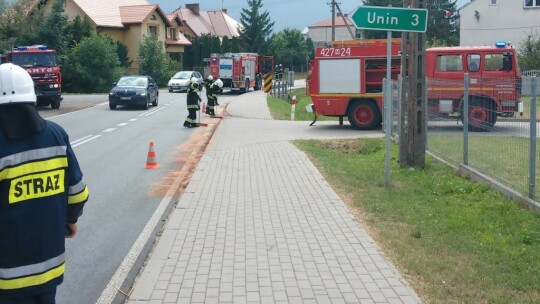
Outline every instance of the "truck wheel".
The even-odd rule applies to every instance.
[[[469,107],[468,120],[469,118],[468,130],[472,132],[484,132],[492,130],[495,124],[497,119],[497,115],[493,102],[483,99],[476,97],[472,97],[471,102]]]
[[[52,109],[59,109],[61,101],[60,99],[55,99],[57,100],[52,100],[50,104]]]
[[[369,130],[374,129],[380,126],[382,120],[380,112],[378,108],[373,102],[369,101],[361,101],[363,102],[356,101],[351,104],[349,108],[347,113],[349,122],[353,128],[360,130]]]

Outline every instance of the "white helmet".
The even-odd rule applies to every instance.
[[[33,80],[27,71],[19,66],[11,63],[0,64],[0,104],[19,103],[36,103],[36,97]]]
[[[190,80],[191,83],[198,83],[198,79],[196,77],[192,77]]]
[[[211,75],[209,75],[207,79],[211,81],[213,80],[213,76]]]
[[[217,79],[215,82],[219,88],[222,88],[223,86],[223,81],[222,83],[221,79]]]

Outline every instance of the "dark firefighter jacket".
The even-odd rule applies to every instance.
[[[199,110],[199,103],[198,103],[201,99],[199,95],[198,94],[199,88],[199,84],[197,83],[193,83],[188,87],[187,92],[187,106],[188,110]]]
[[[214,101],[217,101],[217,96],[220,90],[219,86],[215,84],[215,82],[211,84],[210,85],[208,89],[209,93],[208,94],[208,98]]]
[[[82,212],[89,195],[81,170],[69,142],[68,136],[62,128],[53,122],[46,121],[43,130],[25,139],[8,139],[4,133],[0,132],[0,304],[5,297],[17,297],[40,293],[56,286],[62,282],[65,265],[65,243],[66,223],[76,223]]]

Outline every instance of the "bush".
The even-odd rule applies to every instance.
[[[94,35],[82,39],[81,42],[74,46],[67,55],[67,64],[63,72],[63,85],[64,91],[75,93],[103,93],[109,91],[113,82],[119,78],[122,72],[116,49],[116,45],[110,37],[93,34]]]

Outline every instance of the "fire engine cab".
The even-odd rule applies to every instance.
[[[485,131],[496,123],[497,116],[502,117],[513,116],[520,107],[520,75],[515,50],[506,44],[499,44],[495,46],[475,47],[455,47],[431,48],[426,50],[425,73],[428,81],[428,111],[430,115],[456,115],[459,119],[462,115],[463,85],[464,72],[470,74],[469,95],[469,118],[476,123],[469,126],[470,131]],[[351,125],[357,129],[371,129],[378,128],[382,121],[383,107],[382,82],[386,75],[387,57],[386,40],[382,39],[358,40],[346,42],[335,42],[332,47],[318,48],[308,71],[307,90],[312,99],[314,112],[319,115],[339,117],[341,124],[343,117],[347,117]],[[401,63],[401,39],[394,39],[391,43],[391,77],[394,81],[400,73]]]
[[[31,46],[19,46],[5,52],[2,56],[2,62],[11,62],[26,69],[34,81],[37,98],[37,106],[43,106],[49,105],[54,109],[58,109],[62,100],[61,93],[61,73],[60,68],[57,63],[56,51],[51,49],[44,45],[35,45]]]

